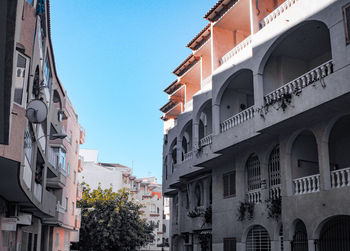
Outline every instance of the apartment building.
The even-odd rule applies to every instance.
[[[350,36],[350,0],[220,0],[203,16],[209,23],[187,46],[192,52],[173,72],[178,78],[164,90],[170,99],[162,108],[164,125],[163,164],[163,195],[171,199],[170,212],[170,240],[171,250],[218,250],[275,251],[279,250],[340,251],[350,250],[350,200],[349,196],[350,188],[350,134],[348,129],[350,125],[350,67]]]
[[[64,88],[57,75],[53,50],[51,40],[50,15],[50,2],[41,0],[5,0],[0,3],[0,104],[1,109],[0,138],[0,226],[1,230],[0,239],[0,251],[24,250],[28,251],[51,250],[58,250],[53,245],[55,236],[62,236],[65,240],[65,247],[60,246],[59,250],[70,250],[71,239],[70,232],[79,230],[79,216],[75,207],[77,185],[73,181],[73,173],[78,171],[78,154],[79,146],[84,140],[84,132],[79,125],[77,116]],[[69,204],[64,212],[60,211],[59,205],[68,197]],[[69,231],[65,235],[61,231]]]
[[[114,193],[124,189],[130,193],[131,197],[135,202],[143,205],[142,212],[144,217],[148,222],[152,222],[156,226],[154,230],[155,241],[146,246],[141,248],[141,250],[167,250],[169,249],[163,247],[163,203],[161,185],[157,183],[157,179],[153,177],[138,178],[132,174],[132,168],[120,164],[108,163],[102,163],[98,162],[98,150],[85,149],[81,149],[80,153],[83,163],[82,167],[83,171],[78,175],[78,178],[80,183],[84,182],[89,185],[91,189],[95,189],[100,185],[102,189],[107,189],[111,187]]]

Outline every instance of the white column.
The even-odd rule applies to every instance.
[[[193,143],[192,145],[193,149],[198,149],[199,147],[199,122],[196,120],[194,120],[193,123],[193,130],[192,135]]]
[[[178,137],[177,140],[177,164],[181,163],[182,161],[182,138]]]
[[[308,251],[316,251],[315,246],[314,240],[308,240]]]
[[[281,186],[281,192],[282,196],[291,196],[294,194],[293,185],[292,171],[291,160],[291,154],[287,149],[287,142],[288,142],[287,138],[281,140],[280,147],[280,158]]]
[[[320,182],[320,190],[329,190],[331,187],[330,167],[329,154],[329,146],[328,142],[320,140],[320,142],[318,142],[318,158],[319,162]]]
[[[254,94],[254,101],[255,107],[261,108],[264,104],[264,96],[263,79],[263,75],[258,73],[259,74],[255,74],[253,78]]]

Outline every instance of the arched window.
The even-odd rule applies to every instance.
[[[259,225],[255,225],[248,233],[248,234],[246,242],[246,251],[270,251],[271,249],[270,237],[266,229]]]
[[[346,251],[350,250],[350,216],[337,216],[326,222],[322,228],[320,235],[320,238],[318,246],[320,251],[326,251],[330,250],[339,251]]]
[[[269,195],[271,199],[276,199],[280,197],[281,195],[280,185],[281,181],[280,172],[280,154],[279,145],[276,145],[270,154],[269,159],[268,166],[269,182],[270,192],[269,190]]]
[[[295,230],[292,243],[292,250],[295,251],[308,251],[308,244],[307,231],[304,223],[300,220],[296,221]]]
[[[261,180],[260,163],[257,155],[253,154],[252,154],[247,161],[246,164],[247,175],[248,191],[259,189],[260,189],[261,185]]]

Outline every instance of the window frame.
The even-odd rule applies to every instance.
[[[350,36],[348,28],[348,24],[350,27],[350,20],[347,20],[346,15],[346,11],[348,8],[350,12],[350,3],[342,7],[342,9],[343,17],[344,21],[345,37],[346,45],[349,45],[350,43]]]
[[[223,197],[224,199],[234,197],[236,196],[236,171],[234,170],[223,174],[222,176],[223,180]],[[232,175],[234,175],[234,193],[232,194],[231,195],[230,190],[231,182],[230,175],[234,174]],[[227,183],[228,189],[228,193],[229,194],[225,195],[225,177],[228,177],[228,185]]]
[[[15,70],[16,68],[14,75],[15,73],[15,82],[13,88],[13,97],[12,102],[19,106],[24,107],[26,107],[27,99],[27,90],[29,78],[29,74],[30,58],[25,55],[22,53],[16,50],[16,59]],[[26,60],[25,65],[24,74],[25,72],[24,80],[22,88],[21,103],[16,102],[15,99],[15,93],[17,78],[17,70],[18,58],[19,56],[23,57]]]

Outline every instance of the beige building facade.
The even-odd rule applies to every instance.
[[[64,88],[57,75],[51,39],[50,16],[50,1],[36,0],[5,0],[0,3],[0,109],[0,228],[0,251],[9,251],[70,250],[71,237],[70,233],[79,229],[77,224],[79,217],[72,216],[71,212],[77,212],[76,204],[69,204],[66,211],[62,212],[58,206],[66,195],[71,203],[76,203],[76,184],[72,183],[73,172],[78,172],[78,155],[79,145],[83,142],[84,132],[80,127],[77,116]],[[54,235],[63,229],[69,231],[65,241],[65,247],[53,248]]]
[[[170,212],[170,240],[171,250],[275,251],[279,250],[340,251],[350,250],[350,220],[349,199],[350,161],[349,157],[350,141],[349,127],[350,123],[350,71],[349,64],[350,2],[345,0],[220,0],[204,17],[210,22],[187,46],[193,53],[173,71],[178,78],[164,90],[170,99],[162,108],[164,125],[163,164],[163,195],[171,199]]]

